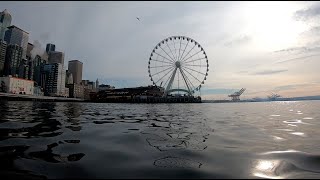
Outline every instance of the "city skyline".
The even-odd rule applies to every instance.
[[[147,67],[148,59],[154,46],[162,40],[173,35],[184,35],[195,39],[205,50],[208,56],[210,68],[208,77],[201,92],[204,98],[213,98],[228,99],[227,95],[239,90],[243,87],[247,89],[243,95],[248,98],[257,97],[267,97],[272,91],[286,97],[320,95],[320,73],[317,69],[320,64],[317,60],[319,56],[320,29],[319,18],[320,3],[316,2],[89,2],[0,2],[1,7],[8,10],[12,17],[11,25],[15,25],[29,33],[29,43],[39,41],[44,51],[47,43],[55,44],[58,51],[64,52],[65,56],[64,67],[69,60],[80,59],[85,66],[83,70],[83,79],[94,80],[99,77],[100,84],[110,84],[118,88],[122,87],[143,86],[152,84],[148,76]]]

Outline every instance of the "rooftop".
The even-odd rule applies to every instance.
[[[11,16],[7,9],[6,9],[1,13],[8,14],[10,16]]]
[[[6,28],[9,28],[7,29],[16,28],[28,34],[29,34],[29,33],[14,25],[12,25]]]
[[[69,62],[69,63],[72,62],[70,63],[74,62],[78,62],[82,64],[83,64],[81,61],[77,60],[72,60],[70,61]]]

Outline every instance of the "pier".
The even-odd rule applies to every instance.
[[[2,93],[0,93],[0,100],[7,100],[24,101],[36,101],[53,102],[83,102],[84,100],[85,99],[71,98],[58,97],[42,96],[26,95],[20,94]]]

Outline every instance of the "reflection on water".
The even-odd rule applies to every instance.
[[[77,161],[81,159],[85,154],[84,153],[80,153],[72,154],[66,156],[62,156],[58,154],[53,153],[52,147],[53,148],[59,145],[57,144],[59,143],[55,143],[47,145],[47,149],[43,151],[30,152],[28,155],[29,157],[43,160],[47,162],[56,163],[71,161]]]
[[[294,150],[288,150],[284,151],[275,151],[260,153],[260,158],[266,158],[264,159],[258,159],[254,164],[253,175],[257,177],[275,179],[280,179],[294,177],[310,178],[319,177],[320,173],[320,167],[319,163],[320,157],[319,155],[314,155]]]
[[[9,102],[3,101],[0,105],[0,157],[1,165],[0,176],[11,178],[19,177],[44,178],[163,178],[269,178],[273,179],[290,178],[320,178],[320,168],[318,138],[320,134],[318,130],[320,126],[319,101],[280,103],[276,102],[258,103],[197,104],[110,104],[76,103],[32,102]]]

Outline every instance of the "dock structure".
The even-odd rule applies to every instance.
[[[83,99],[71,98],[58,97],[42,96],[26,95],[20,94],[4,93],[0,93],[0,100],[7,100],[24,101],[37,101],[54,102],[81,102],[85,101]]]
[[[137,96],[133,97],[129,96],[123,96],[121,97],[112,98],[110,97],[103,99],[97,99],[92,101],[92,102],[103,103],[201,103],[201,98],[199,97],[194,97],[190,96],[184,97],[151,97],[153,96],[145,97],[141,97]]]
[[[128,88],[116,89],[112,89],[108,90],[100,91],[97,93],[93,93],[90,98],[92,102],[118,103],[200,103],[201,101],[201,97],[188,96],[188,95],[181,96],[165,95],[164,93],[164,89],[160,87],[156,86],[148,86],[144,87]]]

